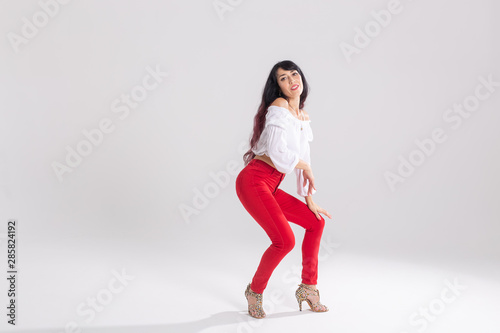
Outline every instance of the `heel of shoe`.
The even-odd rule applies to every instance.
[[[295,294],[297,301],[299,305],[299,310],[302,311],[302,303],[305,299],[306,300],[303,289],[299,288],[300,289],[297,289]]]
[[[310,295],[318,296],[319,298],[319,290],[315,290],[303,284],[300,284],[298,289],[296,291],[296,297],[299,304],[299,308],[301,312],[302,310],[302,302],[305,300],[313,312],[325,312],[329,310],[325,305],[321,304],[319,300],[315,303],[311,303],[313,302],[306,297],[309,295],[307,291],[308,290],[311,292]],[[317,310],[321,307],[324,307],[324,310]]]
[[[256,298],[256,304],[250,305],[249,303],[248,308],[248,313],[253,317],[259,319],[266,317],[266,315],[263,309],[262,302],[263,295],[255,292],[251,290],[250,286],[251,284],[249,283],[245,291],[245,296],[248,302],[248,296],[252,296]]]

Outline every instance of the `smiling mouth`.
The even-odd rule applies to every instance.
[[[297,84],[291,87],[293,88],[290,89],[294,90],[298,89],[299,85]]]

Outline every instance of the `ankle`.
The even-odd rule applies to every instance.
[[[317,288],[316,285],[314,285],[302,283],[303,285],[314,290],[318,289]]]
[[[252,293],[256,295],[259,295],[263,293],[259,293],[255,291],[250,287],[249,289],[250,293]]]

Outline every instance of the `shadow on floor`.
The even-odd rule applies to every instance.
[[[278,318],[288,317],[302,315],[313,313],[309,310],[300,312],[296,311],[269,314],[263,319],[257,319],[250,316],[247,311],[227,311],[214,314],[207,318],[193,321],[168,324],[152,325],[122,326],[96,327],[81,326],[82,333],[135,333],[139,332],[144,333],[166,333],[170,332],[181,333],[195,333],[211,327],[239,324],[243,326],[247,325],[251,327],[257,325],[261,325],[260,321],[272,320]],[[58,329],[14,330],[11,332],[24,333],[65,333],[65,328],[56,328]],[[79,330],[73,330],[75,333]],[[259,321],[258,324],[253,322]],[[242,329],[239,331],[246,331]]]

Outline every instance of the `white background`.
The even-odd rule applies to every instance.
[[[482,332],[498,331],[498,324],[480,314],[498,313],[499,280],[500,164],[500,85],[456,128],[442,118],[448,109],[474,95],[480,76],[500,83],[499,4],[492,0],[401,0],[399,13],[391,15],[390,23],[373,36],[369,44],[347,58],[340,48],[343,42],[355,46],[356,31],[376,21],[371,13],[387,9],[389,1],[152,1],[107,1],[74,0],[61,5],[35,35],[17,46],[12,43],[13,33],[21,38],[24,25],[50,1],[0,1],[0,106],[0,232],[4,238],[8,219],[18,220],[18,328],[62,328],[69,322],[95,327],[156,325],[177,331],[243,331],[241,323],[248,320],[243,293],[270,239],[244,209],[236,195],[234,184],[237,173],[229,173],[229,164],[240,171],[265,81],[274,63],[287,59],[299,64],[311,88],[306,105],[314,135],[310,153],[317,187],[314,201],[332,214],[325,227],[323,243],[336,243],[334,254],[321,262],[319,284],[324,303],[336,309],[314,318],[327,318],[330,327],[343,327],[344,332],[358,331],[338,323],[349,317],[373,332],[418,332],[408,321],[408,315],[441,294],[444,279],[464,281],[470,287],[427,328],[428,333],[482,328]],[[435,128],[441,128],[447,137],[392,192],[384,173],[397,173],[401,155],[406,159],[419,148],[414,141],[430,138]],[[52,163],[66,164],[67,146],[74,149],[86,139],[81,131],[94,129],[107,117],[114,126],[82,161],[59,179]],[[90,297],[96,297],[113,278],[113,271],[124,271],[134,278],[91,320],[75,311]],[[139,88],[149,68],[169,74],[123,119],[111,107],[114,100]],[[293,224],[298,244],[275,271],[268,287],[279,288],[283,274],[299,263],[303,229]],[[269,312],[266,324],[251,329],[272,331],[272,313],[289,312],[280,325],[301,325],[292,291],[283,304]],[[386,282],[391,292],[405,294],[398,302],[382,297],[370,307],[371,300],[342,290],[375,290]],[[204,207],[194,208],[198,190],[202,192],[216,189]],[[281,188],[297,197],[293,172],[284,179]],[[228,182],[217,186],[210,174],[228,175]],[[6,238],[2,242],[2,270],[6,271]],[[6,281],[0,290],[1,304],[7,304]],[[10,329],[3,309],[0,329]],[[228,5],[231,10],[217,11],[216,3]],[[197,213],[181,214],[189,206]],[[219,314],[229,311],[240,319]]]

